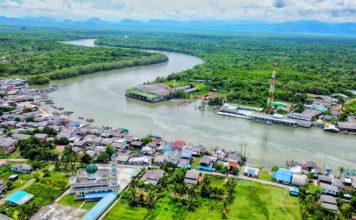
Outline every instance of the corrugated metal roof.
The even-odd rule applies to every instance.
[[[88,195],[88,197],[99,198],[96,196],[103,196],[101,200],[90,210],[80,219],[83,220],[95,220],[100,217],[101,214],[114,202],[117,197],[118,194],[113,192],[109,192],[107,193],[94,193],[85,195],[86,199]]]

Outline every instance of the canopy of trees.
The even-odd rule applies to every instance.
[[[131,49],[110,48],[96,47],[87,47],[68,45],[53,41],[20,36],[0,35],[0,76],[9,76],[13,75],[22,76],[27,76],[29,79],[29,83],[36,84],[47,84],[52,79],[63,79],[91,73],[95,72],[134,66],[146,65],[156,63],[167,61],[167,57],[161,54],[152,53],[148,52]]]
[[[182,52],[198,56],[204,59],[205,63],[187,71],[170,75],[166,80],[188,81],[193,80],[202,80],[211,91],[216,91],[227,96],[228,101],[234,101],[263,107],[266,101],[271,75],[273,63],[277,63],[276,99],[294,102],[302,101],[303,93],[327,94],[341,92],[348,94],[348,90],[356,88],[356,71],[355,67],[356,59],[354,55],[356,51],[356,42],[354,38],[322,36],[313,36],[305,35],[295,36],[276,34],[202,34],[186,33],[182,34],[158,33],[132,33],[128,38],[116,37],[99,39],[96,43],[101,45],[164,50]]]
[[[20,151],[22,156],[27,159],[33,160],[44,161],[52,160],[56,160],[58,156],[53,150],[54,150],[55,146],[52,142],[40,142],[37,138],[33,137],[31,137],[31,138],[23,140],[21,140],[16,144],[16,148]]]

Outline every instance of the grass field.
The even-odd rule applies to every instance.
[[[74,199],[74,195],[66,194],[68,195],[63,196],[58,202],[59,204],[72,207],[79,208],[87,210],[89,210],[97,203],[95,202],[86,202],[83,204],[84,201],[80,200],[82,201],[76,200]]]
[[[273,180],[272,175],[266,171],[262,169],[260,169],[260,173],[258,178],[264,180],[272,182]]]
[[[299,199],[288,195],[285,200],[284,205],[288,213],[284,213],[280,207],[280,200],[286,190],[279,188],[246,181],[237,181],[235,200],[229,205],[227,219],[235,220],[240,219],[260,219],[297,220],[301,219],[299,208]],[[161,198],[156,203],[152,209],[140,206],[136,207],[133,207],[127,204],[126,201],[120,201],[110,212],[104,219],[107,220],[126,219],[131,220],[188,220],[192,219],[197,220],[209,220],[222,219],[221,210],[223,205],[223,201],[199,197],[198,201],[199,205],[195,211],[188,211],[185,207],[175,203],[170,198],[167,192],[164,192]],[[212,185],[222,187],[223,179],[216,178],[212,181]]]
[[[199,207],[193,212],[189,212],[185,217],[186,220],[192,219],[201,220],[208,220],[221,219],[221,214],[222,202],[214,200],[202,198],[200,199],[199,200]]]
[[[125,202],[123,200],[122,202],[118,202],[114,208],[110,211],[108,215],[104,217],[104,220],[115,220],[119,219],[132,220],[141,220],[145,218],[145,217],[148,213],[149,209],[145,207],[135,206],[136,207],[131,206]]]
[[[298,198],[287,196],[284,204],[286,209],[289,214],[283,212],[280,207],[280,200],[284,192],[284,189],[279,188],[246,181],[239,181],[237,184],[235,200],[230,206],[230,210],[228,215],[228,219],[272,219],[277,219],[281,220],[286,219],[301,219],[299,208],[299,202]]]
[[[192,167],[193,169],[198,167],[200,162],[200,158],[194,157],[193,156]]]

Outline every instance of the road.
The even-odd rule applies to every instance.
[[[13,162],[25,162],[29,160],[27,159],[0,159],[0,161]]]
[[[235,176],[237,175],[228,175],[220,173],[214,172],[209,172],[198,170],[196,171],[198,171],[205,174],[217,175],[220,176],[229,177],[241,180],[250,181],[266,185],[283,188],[285,189],[289,189],[290,186],[281,184],[279,183],[267,181],[259,179],[249,177],[241,175]]]

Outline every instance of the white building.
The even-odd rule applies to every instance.
[[[115,153],[111,156],[112,164],[111,169],[109,168],[98,169],[96,165],[92,163],[87,166],[86,169],[79,169],[76,176],[70,178],[70,184],[71,188],[70,192],[74,194],[76,199],[85,199],[85,195],[90,193],[111,192],[118,192],[119,189],[118,178],[117,162]]]

